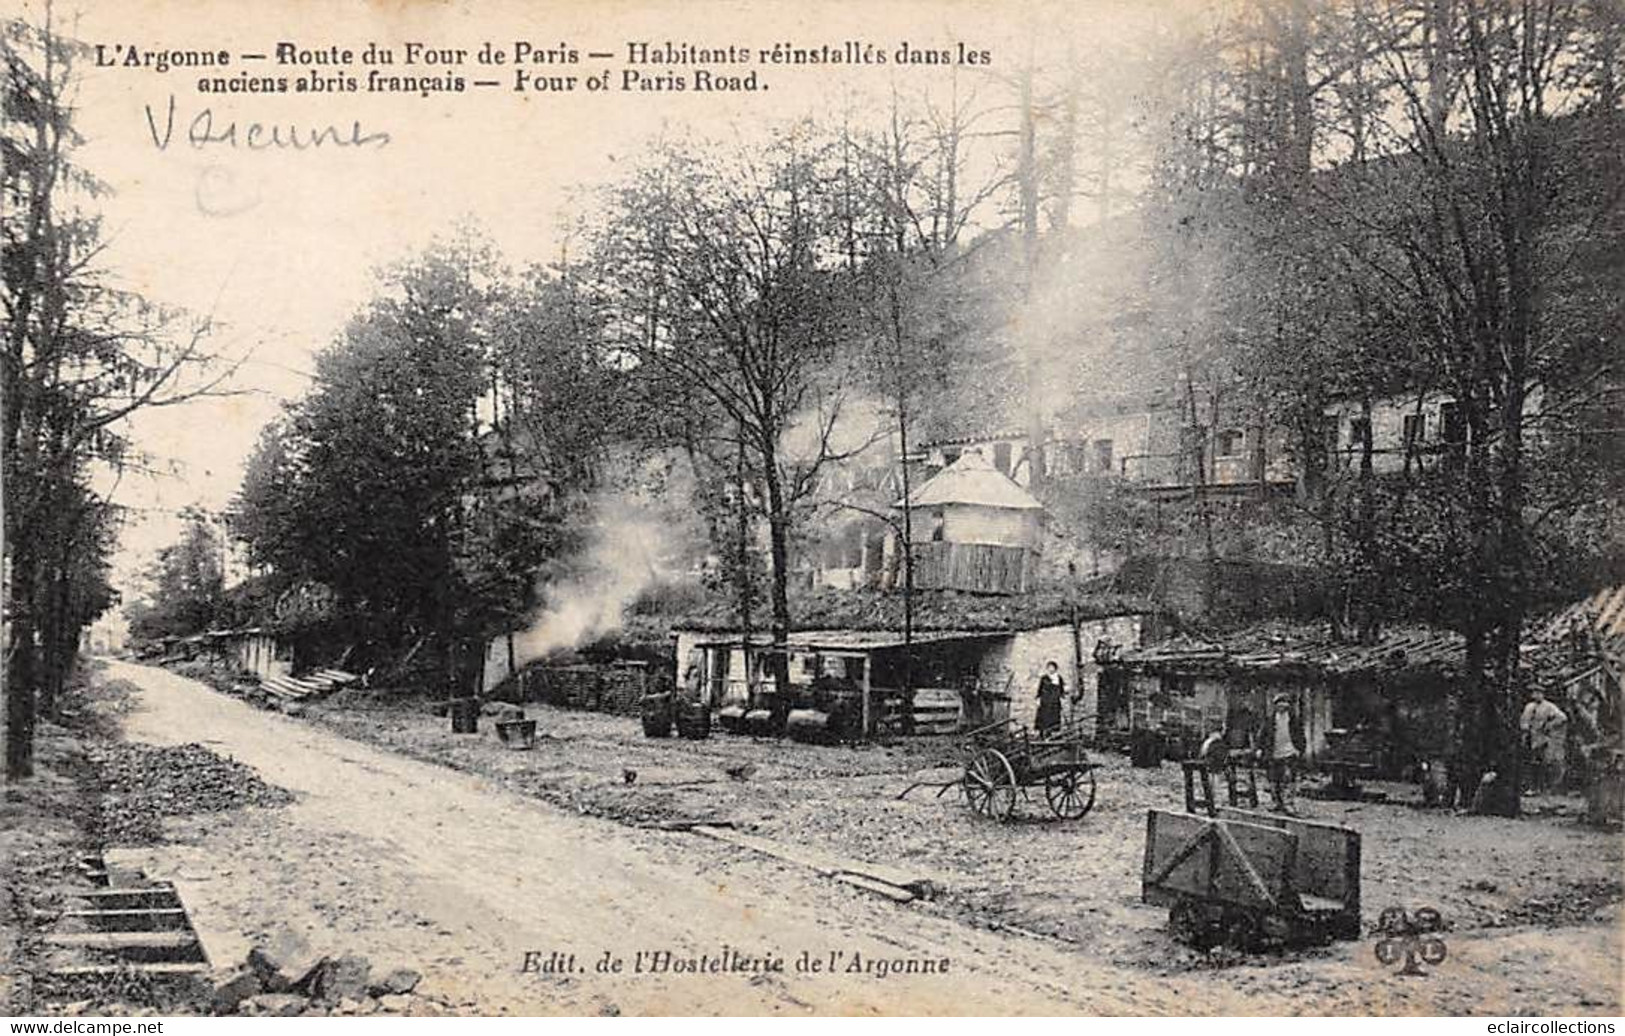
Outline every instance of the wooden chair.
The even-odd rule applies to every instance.
[[[1188,759],[1181,762],[1184,783],[1185,809],[1187,813],[1203,812],[1211,816],[1216,812],[1211,774],[1205,760],[1201,759]]]

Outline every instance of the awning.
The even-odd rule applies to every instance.
[[[807,653],[826,652],[846,652],[863,653],[904,647],[907,642],[902,631],[882,630],[813,630],[791,632],[788,638],[788,649]],[[960,641],[999,639],[1015,635],[1013,631],[918,631],[911,640],[915,646]],[[738,646],[742,640],[742,633],[708,633],[697,641],[697,646],[708,647]],[[770,633],[759,631],[751,633],[751,646],[772,647],[774,642]]]

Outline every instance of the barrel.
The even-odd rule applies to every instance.
[[[1142,729],[1133,732],[1130,743],[1130,758],[1132,766],[1139,768],[1157,768],[1161,766],[1164,750],[1162,733],[1156,730]]]
[[[534,746],[538,721],[531,719],[524,719],[522,713],[518,719],[509,718],[500,720],[496,723],[500,741],[511,748],[518,750],[529,750]]]
[[[729,705],[719,710],[717,718],[719,724],[723,730],[729,733],[740,733],[744,731],[744,719],[747,710],[743,706],[737,705]]]
[[[711,714],[709,706],[701,702],[684,702],[677,706],[675,720],[679,736],[688,739],[698,740],[709,738],[711,728]]]
[[[453,734],[472,734],[478,732],[479,700],[474,698],[460,698],[451,700],[449,710]]]
[[[830,740],[830,715],[823,711],[807,708],[791,709],[787,717],[786,732],[791,739],[796,741],[816,743]]]
[[[657,693],[644,696],[640,701],[640,711],[643,731],[646,736],[652,738],[665,738],[670,736],[672,729],[672,697],[670,693]]]

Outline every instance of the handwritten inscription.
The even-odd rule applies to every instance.
[[[186,123],[185,143],[198,150],[214,147],[255,151],[274,150],[306,150],[326,147],[341,148],[379,148],[387,146],[392,139],[386,131],[366,131],[359,120],[353,120],[346,130],[335,124],[309,126],[218,118],[212,108],[206,107],[197,111]],[[174,140],[177,118],[177,101],[170,94],[161,127],[151,105],[145,105],[145,114],[153,145],[160,151],[168,150]]]

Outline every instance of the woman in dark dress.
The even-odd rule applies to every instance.
[[[1041,734],[1047,733],[1060,727],[1062,720],[1062,703],[1065,687],[1056,662],[1052,661],[1047,664],[1045,672],[1040,677],[1037,690],[1038,706],[1036,721],[1037,731]]]

